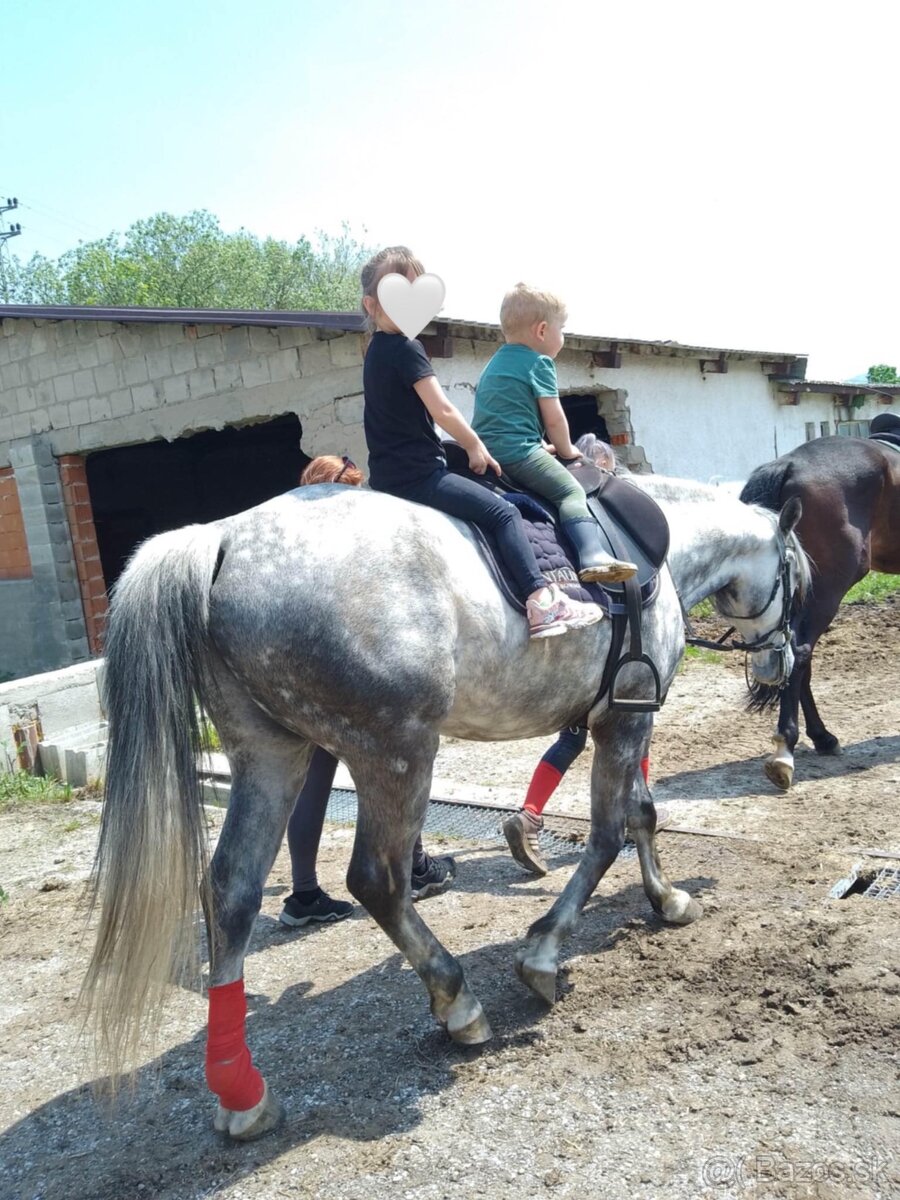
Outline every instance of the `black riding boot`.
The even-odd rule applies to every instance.
[[[637,566],[633,563],[619,560],[612,557],[604,550],[600,530],[596,522],[591,518],[561,522],[561,527],[572,546],[577,561],[578,577],[581,582],[616,583],[629,578],[637,572]]]

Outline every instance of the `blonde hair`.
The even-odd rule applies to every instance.
[[[301,474],[300,486],[337,482],[359,487],[363,480],[363,472],[346,456],[324,455],[317,457],[310,462]]]
[[[406,246],[394,246],[383,249],[374,255],[363,267],[361,273],[362,295],[377,298],[377,288],[380,280],[385,274],[398,273],[406,277],[411,269],[418,276],[425,273],[423,265]],[[374,330],[376,326],[370,315],[366,313],[368,331]]]
[[[500,322],[503,333],[508,338],[524,332],[536,323],[543,321],[565,323],[567,312],[564,302],[552,293],[540,291],[520,282],[505,295],[500,309]]]

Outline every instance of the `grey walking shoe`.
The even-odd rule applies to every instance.
[[[530,873],[540,877],[548,874],[548,868],[540,849],[538,835],[543,826],[543,818],[534,818],[524,810],[504,819],[502,828],[513,858]]]

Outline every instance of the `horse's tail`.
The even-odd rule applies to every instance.
[[[741,491],[739,499],[746,504],[755,504],[779,512],[783,502],[783,490],[792,470],[791,459],[783,457],[757,467],[752,473]]]
[[[110,1072],[112,1086],[136,1062],[144,1017],[159,1011],[169,983],[197,961],[197,938],[193,928],[198,882],[206,889],[206,838],[197,763],[200,735],[197,705],[205,694],[204,650],[208,644],[209,597],[220,550],[220,531],[217,525],[196,525],[151,538],[136,552],[115,588],[107,633],[104,689],[109,728],[107,774],[98,848],[88,894],[91,911],[100,899],[99,929],[81,993],[85,1016],[94,1027],[97,1062]]]

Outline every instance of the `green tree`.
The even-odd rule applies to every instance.
[[[896,367],[885,364],[879,364],[868,367],[867,378],[869,384],[900,384],[900,378],[898,375]]]
[[[319,233],[314,242],[303,236],[294,244],[270,238],[261,239],[243,229],[227,235],[215,216],[203,210],[178,217],[164,212],[135,223],[124,233],[81,244],[54,262],[38,254],[23,264],[13,256],[0,256],[0,296],[6,303],[61,304],[112,307],[154,307],[342,311],[357,309],[359,302],[359,269],[372,250],[352,236],[345,223],[337,236]]]

